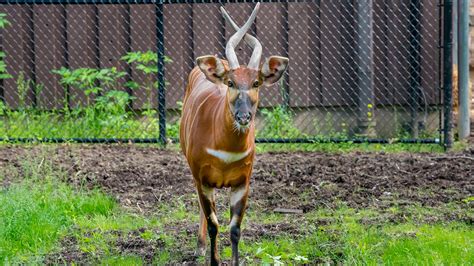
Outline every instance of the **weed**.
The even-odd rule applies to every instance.
[[[18,91],[18,95],[19,107],[21,109],[25,109],[27,108],[26,104],[26,100],[27,94],[31,87],[31,80],[27,79],[24,78],[24,73],[22,72],[19,73],[16,83]]]
[[[265,125],[263,129],[257,133],[257,137],[268,138],[292,138],[301,137],[304,135],[294,126],[293,119],[293,115],[290,109],[285,106],[281,105],[271,109],[262,109],[261,112],[263,116],[265,121]]]
[[[167,136],[171,138],[177,138],[179,135],[180,123],[181,119],[180,121],[182,111],[183,103],[180,101],[177,102],[178,110],[179,118],[174,121],[175,122],[168,123],[166,124]]]
[[[136,89],[143,88],[146,92],[147,98],[147,102],[145,106],[148,112],[152,107],[152,90],[158,88],[158,82],[156,79],[158,72],[158,57],[157,53],[150,51],[143,52],[137,51],[128,53],[120,59],[134,66],[134,70],[138,73],[145,75],[145,80],[141,83],[132,80],[124,84],[128,87],[132,89]],[[164,63],[172,62],[171,58],[164,56]]]
[[[4,61],[5,56],[6,58],[6,54],[2,51],[0,49],[0,80],[9,78],[13,77],[7,72],[7,66],[5,62]],[[10,23],[6,18],[6,14],[2,13],[0,13],[0,29],[2,29],[9,25],[10,25]]]
[[[53,74],[57,74],[61,77],[60,82],[63,86],[69,86],[77,88],[84,91],[85,96],[98,96],[104,91],[112,90],[118,88],[118,79],[125,76],[127,72],[118,71],[116,67],[100,69],[86,68],[82,68],[71,70],[64,67],[58,70],[52,70]],[[86,106],[89,106],[90,102],[90,97],[87,97],[87,101]]]

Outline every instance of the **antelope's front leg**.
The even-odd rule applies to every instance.
[[[202,211],[207,222],[207,230],[209,234],[210,239],[211,253],[211,265],[219,265],[219,258],[217,246],[218,222],[216,214],[216,210],[214,196],[214,189],[203,185],[198,185],[198,193],[200,201]]]
[[[250,185],[247,184],[237,187],[231,189],[231,206],[230,210],[231,214],[230,233],[232,248],[232,265],[239,265],[238,243],[239,243],[241,232],[241,224],[244,214],[246,207],[247,199],[249,190],[249,186]]]
[[[206,255],[207,237],[207,231],[208,233],[207,226],[207,220],[200,202],[199,201],[200,213],[200,221],[199,226],[198,237],[196,255],[200,256],[204,256]]]

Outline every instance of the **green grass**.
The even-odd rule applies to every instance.
[[[438,264],[455,265],[470,264],[474,263],[474,229],[469,225],[459,222],[453,222],[429,224],[419,224],[409,221],[401,224],[383,223],[368,226],[360,223],[360,218],[379,215],[376,210],[363,211],[360,213],[352,209],[343,208],[335,210],[322,209],[307,215],[314,218],[330,217],[334,220],[330,224],[304,228],[300,230],[307,232],[306,236],[296,238],[290,235],[270,236],[255,242],[247,243],[241,243],[241,252],[248,262],[253,263],[257,261],[270,264],[287,263],[294,263],[298,264],[301,260],[315,262],[341,263],[351,265],[367,264],[371,265],[380,264],[398,265],[404,263],[429,265]],[[225,257],[230,258],[230,250],[224,249]]]
[[[443,146],[439,144],[407,144],[403,143],[383,144],[355,143],[317,143],[305,144],[295,143],[275,144],[259,143],[255,145],[257,153],[278,152],[314,152],[337,153],[368,152],[405,153],[403,152],[412,153],[442,153],[446,151]],[[456,152],[465,149],[468,145],[463,142],[455,142],[452,149],[450,151]],[[179,144],[169,144],[166,148],[176,151],[180,151]]]
[[[115,265],[120,266],[139,265],[143,265],[144,263],[142,259],[140,257],[136,256],[112,256],[103,259],[100,261],[100,265]]]
[[[105,216],[110,215],[117,206],[114,200],[96,190],[90,191],[75,191],[71,187],[48,176],[43,177],[37,176],[30,177],[18,184],[14,184],[7,188],[2,190],[0,194],[0,263],[30,261],[36,258],[40,258],[54,250],[60,238],[68,233],[68,229],[73,225],[76,219],[84,219],[98,215]],[[43,180],[32,180],[40,177]]]
[[[467,225],[458,223],[445,224],[432,226],[426,225],[419,226],[409,225],[401,225],[386,229],[388,234],[395,235],[395,239],[386,243],[382,256],[382,260],[387,263],[398,264],[406,263],[411,264],[428,264],[432,265],[436,264],[457,265],[468,264],[472,265],[474,262],[474,232],[473,228]],[[410,236],[405,236],[397,237],[397,234],[404,234],[410,234]]]
[[[342,153],[357,152],[385,152],[389,153],[410,152],[414,152],[418,153],[429,152],[439,153],[444,152],[444,148],[439,144],[407,144],[403,143],[385,144],[354,143],[353,143],[315,143],[311,144],[257,144],[257,152],[261,153],[277,151],[286,152],[300,151],[317,152]],[[456,145],[454,150],[461,149],[465,145]]]
[[[139,115],[129,111],[117,112],[107,112],[103,110],[97,110],[91,107],[64,112],[59,110],[48,112],[32,109],[28,109],[17,111],[6,109],[0,112],[0,138],[123,138],[158,138],[159,130],[157,114],[153,111],[144,111]],[[400,143],[386,144],[352,143],[345,143],[277,144],[257,144],[257,152],[282,151],[314,151],[338,153],[357,152],[415,152],[445,152],[441,144],[404,144]],[[264,131],[256,137],[275,137],[288,138],[295,137],[295,128],[291,127],[275,135],[269,135]],[[171,138],[177,138],[179,133],[179,119],[167,125],[167,136]],[[457,142],[452,150],[457,151],[466,147],[465,143]],[[282,128],[280,119],[287,120],[282,118],[271,123],[273,127]],[[173,149],[179,150],[178,144],[168,145]]]
[[[0,137],[5,138],[157,138],[159,130],[157,118],[151,117],[147,117],[137,118],[129,113],[117,115],[96,115],[92,113],[96,111],[85,110],[86,114],[76,114],[72,113],[65,115],[58,112],[43,112],[31,110],[29,111],[11,111],[8,118],[0,119]]]

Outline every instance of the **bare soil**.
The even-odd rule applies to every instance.
[[[249,208],[270,212],[279,207],[303,210],[304,213],[320,208],[334,208],[342,203],[354,208],[374,208],[382,210],[395,206],[413,205],[434,207],[451,202],[459,202],[468,197],[474,195],[474,149],[470,148],[462,152],[442,154],[408,154],[364,153],[332,154],[316,152],[266,153],[257,155],[252,178]],[[152,214],[160,204],[171,202],[178,198],[183,199],[190,210],[198,211],[194,195],[193,180],[183,155],[178,152],[146,146],[126,145],[63,145],[23,147],[25,146],[0,146],[0,174],[4,175],[3,185],[8,186],[11,169],[21,170],[21,163],[28,158],[44,156],[47,149],[47,158],[54,160],[54,166],[66,171],[68,180],[72,184],[93,187],[98,186],[106,192],[116,197],[120,204],[137,212]],[[149,243],[140,238],[138,233],[119,237],[116,249],[138,254],[149,261],[160,248],[162,243]],[[253,224],[247,228],[243,238],[252,238],[271,233],[283,232],[296,235],[300,233],[297,225],[290,223],[284,223],[273,225],[265,225]],[[183,223],[167,229],[191,236],[197,231],[197,221],[183,221]],[[84,255],[76,250],[71,250],[61,255],[64,261],[83,261]],[[218,202],[218,210],[228,213],[227,202]],[[193,257],[191,251],[186,251],[183,257],[192,261]],[[64,245],[73,246],[74,239],[65,239]],[[390,217],[394,222],[401,217]]]

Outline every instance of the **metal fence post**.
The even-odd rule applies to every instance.
[[[458,25],[457,21],[458,21],[460,15],[459,11],[460,3],[463,0],[455,0],[457,1],[453,1],[452,10],[453,8],[452,14],[453,12],[453,44],[452,48],[453,60],[453,64],[456,65],[458,64],[458,57],[457,59],[458,49],[459,33]]]
[[[410,57],[409,61],[410,65],[409,71],[410,77],[410,98],[409,102],[410,106],[411,118],[410,130],[413,138],[418,138],[420,129],[424,129],[426,121],[419,121],[419,113],[422,96],[421,85],[421,54],[420,50],[421,44],[421,34],[420,21],[421,5],[420,0],[410,0],[410,13],[409,17],[410,23],[409,27],[410,33],[409,42],[410,40],[410,49],[409,47]]]
[[[162,0],[155,4],[156,28],[156,40],[158,60],[158,104],[159,126],[159,138],[162,145],[166,145],[167,141],[166,136],[166,101],[165,92],[164,69],[164,43],[163,10],[164,5]]]
[[[359,113],[358,130],[360,134],[367,136],[375,135],[374,129],[375,125],[374,114],[374,98],[373,59],[373,4],[372,0],[359,0],[357,6],[357,22],[358,72],[358,83],[359,93],[358,97]]]
[[[452,10],[453,0],[444,0],[443,21],[443,45],[444,49],[443,54],[443,77],[444,99],[444,144],[446,149],[451,148],[453,143],[452,122],[452,73],[453,69],[452,60],[453,21],[453,17]]]
[[[469,89],[470,91],[469,82],[469,49],[468,45],[469,39],[469,0],[460,0],[458,8],[458,46],[458,79],[459,99],[453,99],[454,101],[459,100],[459,132],[458,130],[459,139],[466,139],[470,134],[470,100]]]

